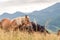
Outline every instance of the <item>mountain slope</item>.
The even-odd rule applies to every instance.
[[[57,26],[60,26],[60,18],[59,17],[60,17],[60,3],[57,3],[45,9],[40,11],[35,11],[28,15],[31,17],[32,20],[34,21],[34,17],[37,20],[38,23],[42,25],[45,25],[46,21],[49,21],[50,18],[51,22],[48,24],[49,25],[48,28],[53,31],[57,31],[57,28],[56,27],[60,28],[60,27]],[[53,28],[52,30],[51,28]],[[54,25],[54,26],[53,26]],[[54,29],[54,30],[53,30]]]

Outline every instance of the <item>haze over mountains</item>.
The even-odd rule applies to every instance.
[[[0,15],[0,20],[2,20],[4,18],[8,18],[12,19],[20,16],[29,15],[32,21],[34,21],[34,18],[37,22],[38,23],[41,25],[45,25],[46,21],[49,21],[47,20],[51,19],[51,22],[49,23],[47,28],[51,30],[57,32],[55,31],[59,30],[60,26],[60,3],[57,3],[45,9],[39,11],[35,11],[31,13],[27,14],[23,13],[18,11],[13,14],[3,13],[5,14]]]

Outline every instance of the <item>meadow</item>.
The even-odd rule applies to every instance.
[[[60,36],[57,35],[52,33],[51,34],[47,34],[45,35],[38,32],[31,33],[31,34],[27,32],[22,31],[24,32],[20,31],[18,31],[12,32],[13,31],[9,32],[5,32],[2,30],[0,30],[0,40],[60,40]]]

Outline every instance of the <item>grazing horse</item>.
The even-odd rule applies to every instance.
[[[25,31],[25,30],[29,32],[34,32],[32,31],[38,32],[42,32],[40,33],[47,32],[48,34],[48,31],[44,28],[45,27],[38,24],[33,23],[35,22],[30,22],[29,18],[26,14],[24,17],[19,17],[14,19],[17,25],[18,25],[17,29],[18,27],[20,31],[21,30]]]

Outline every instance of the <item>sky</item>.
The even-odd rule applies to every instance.
[[[58,2],[60,2],[60,0],[0,0],[0,14],[3,14],[5,12],[12,14],[16,12],[17,11],[19,11],[25,13],[29,13],[35,11],[41,10],[46,8]]]

